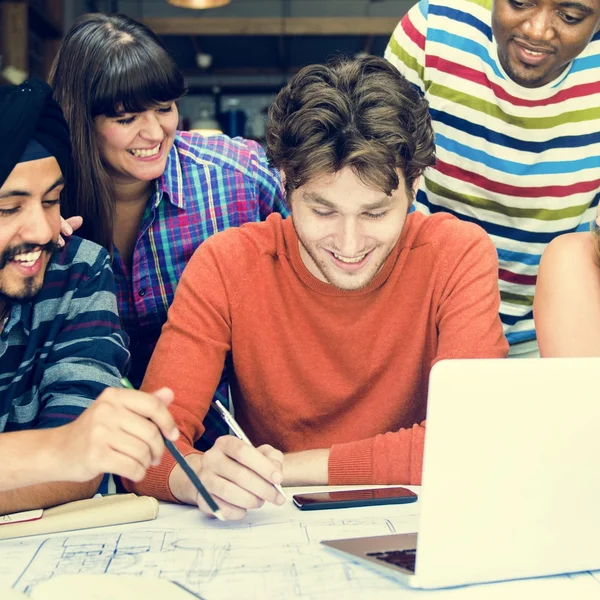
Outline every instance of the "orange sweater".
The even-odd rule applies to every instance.
[[[292,221],[273,213],[264,223],[253,223],[212,236],[196,252],[185,270],[142,387],[146,391],[169,385],[176,394],[171,410],[183,436],[177,444],[185,455],[194,452],[192,445],[203,433],[203,423],[227,355],[231,350],[235,374],[230,380],[237,420],[255,445],[268,443],[285,452],[330,447],[329,484],[420,484],[428,378],[433,363],[444,358],[507,356],[508,347],[498,315],[497,259],[494,246],[482,229],[442,213],[430,217],[411,213],[395,249],[373,281],[363,290],[340,290],[313,277],[302,262]],[[126,487],[173,502],[167,482],[174,460],[166,454],[160,466],[150,469],[144,482]]]

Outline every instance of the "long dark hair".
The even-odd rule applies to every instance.
[[[100,115],[114,117],[124,112],[142,112],[163,103],[177,100],[186,93],[183,76],[155,33],[144,25],[124,15],[107,15],[92,12],[78,18],[64,38],[52,67],[49,81],[54,89],[54,95],[63,110],[71,132],[75,172],[75,181],[62,200],[62,216],[82,215],[84,224],[78,234],[112,250],[115,203],[114,185],[100,158],[93,119]]]

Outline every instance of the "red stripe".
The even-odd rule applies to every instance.
[[[425,45],[425,36],[420,33],[415,27],[412,23],[407,15],[404,19],[402,19],[401,25],[404,31],[409,38],[418,46],[421,51],[424,51]]]
[[[525,285],[535,285],[537,276],[533,275],[526,275],[514,273],[503,269],[499,269],[498,274],[500,280],[511,283]]]
[[[503,88],[497,84],[490,81],[484,73],[471,68],[442,58],[434,55],[429,55],[426,60],[427,67],[434,68],[442,72],[456,76],[487,88],[491,89],[496,97],[502,100],[507,101],[516,106],[536,107],[547,106],[560,103],[570,99],[589,96],[595,94],[600,94],[600,81],[583,84],[561,91],[551,97],[538,100],[532,100],[516,97],[511,95]]]
[[[437,159],[436,164],[436,170],[449,177],[465,182],[473,184],[489,192],[499,194],[524,198],[530,198],[551,197],[562,198],[577,194],[592,192],[600,188],[600,179],[589,181],[581,181],[575,184],[562,186],[558,185],[544,186],[534,187],[529,185],[525,187],[516,186],[491,180],[483,176]]]

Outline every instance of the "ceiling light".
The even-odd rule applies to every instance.
[[[213,8],[223,6],[229,4],[230,0],[167,0],[168,3],[174,6],[191,9],[202,9]]]

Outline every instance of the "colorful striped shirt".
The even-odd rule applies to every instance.
[[[129,358],[126,336],[121,330],[118,316],[113,276],[108,253],[97,245],[76,237],[71,237],[64,248],[54,254],[48,265],[41,291],[29,302],[13,303],[8,318],[0,336],[0,432],[59,426],[74,421],[106,387],[117,386],[126,369]]]
[[[113,263],[119,309],[123,327],[131,339],[132,368],[129,377],[135,387],[139,387],[164,323],[182,272],[197,247],[213,233],[248,222],[263,220],[273,212],[288,214],[279,173],[270,168],[263,150],[257,142],[222,136],[207,137],[187,132],[178,132],[168,158],[164,175],[157,180],[143,217],[134,251],[131,273],[115,250]],[[208,445],[228,430],[221,420],[212,410],[206,417],[204,442]],[[225,374],[216,391],[216,397],[228,405],[227,379]]]
[[[523,88],[510,79],[501,66],[491,28],[491,0],[423,0],[413,7],[396,28],[386,51],[386,58],[419,88],[429,102],[436,137],[437,165],[425,172],[416,200],[416,208],[426,213],[445,211],[483,227],[492,238],[499,256],[500,315],[513,355],[536,349],[532,307],[539,262],[544,248],[557,235],[573,231],[594,218],[600,184],[600,32],[555,81],[538,88]]]

